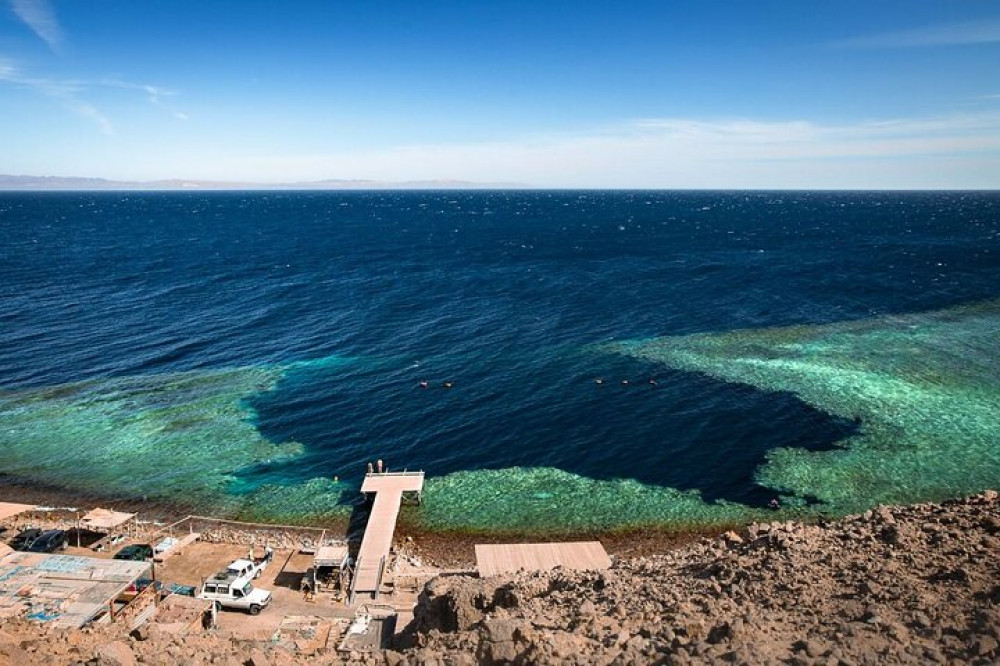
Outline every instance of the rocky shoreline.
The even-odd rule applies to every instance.
[[[787,523],[758,524],[661,555],[617,562],[610,571],[599,573],[561,572],[527,575],[504,581],[441,579],[429,584],[410,639],[417,655],[474,653],[484,660],[506,660],[524,663],[740,663],[753,664],[996,663],[1000,658],[1000,503],[992,490],[967,500],[896,508],[883,507],[833,523],[814,525]]]
[[[408,517],[405,506],[396,530],[396,539],[406,544],[406,550],[428,564],[445,569],[475,568],[474,545],[480,543],[506,543],[563,540],[600,540],[610,555],[627,558],[663,552],[718,533],[718,528],[700,528],[676,529],[653,527],[600,532],[576,532],[561,534],[522,532],[495,532],[427,529]],[[27,503],[56,508],[72,507],[84,512],[96,506],[138,513],[141,520],[159,525],[174,523],[192,514],[202,513],[198,508],[175,503],[108,496],[100,496],[57,487],[36,485],[0,475],[0,501]],[[234,527],[231,534],[205,535],[208,539],[220,542],[279,547],[299,540],[300,533],[327,529],[331,535],[347,539],[351,518],[345,515],[290,529],[294,537],[284,538],[279,527],[270,527],[264,522],[257,531]],[[14,528],[38,524],[65,529],[71,528],[77,512],[55,510],[28,514],[10,522]],[[217,516],[220,523],[234,517]]]
[[[834,522],[809,525],[789,522],[752,525],[657,554],[618,558],[606,572],[557,571],[487,579],[452,575],[433,579],[421,595],[414,620],[390,651],[345,655],[326,649],[308,657],[266,643],[254,644],[221,634],[176,637],[151,631],[126,634],[113,627],[60,632],[17,620],[0,627],[0,663],[127,665],[138,664],[322,664],[421,664],[532,663],[555,664],[717,663],[822,665],[949,663],[992,664],[1000,660],[1000,504],[996,492],[988,491],[968,499],[903,507],[884,507]]]

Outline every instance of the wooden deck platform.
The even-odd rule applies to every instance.
[[[0,520],[5,520],[13,517],[21,513],[33,510],[37,507],[33,505],[4,502],[0,502]]]
[[[534,544],[477,544],[475,548],[477,564],[480,576],[485,577],[520,571],[541,571],[550,570],[558,566],[579,570],[603,570],[611,566],[611,561],[601,543],[594,541],[589,542],[538,543]]]
[[[404,493],[413,493],[419,495],[423,488],[424,472],[414,472],[371,473],[366,475],[361,490],[365,494],[376,494],[358,554],[354,579],[352,585],[352,598],[361,598],[367,600],[377,599],[385,562],[390,552],[394,530]]]

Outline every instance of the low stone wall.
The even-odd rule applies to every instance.
[[[268,546],[276,550],[312,550],[324,544],[344,541],[340,533],[332,534],[320,528],[263,525],[203,517],[190,516],[168,526],[148,524],[131,525],[129,532],[136,541],[154,543],[168,536],[180,538],[191,532],[201,533],[200,539],[211,543],[232,544],[263,549]],[[27,528],[72,530],[77,527],[77,515],[63,511],[36,511],[18,515],[3,522],[8,531],[4,536],[8,538]]]
[[[306,528],[283,526],[272,526],[211,519],[198,517],[190,517],[173,525],[165,532],[178,536],[191,532],[198,532],[202,541],[238,545],[263,549],[268,546],[276,550],[299,549],[314,549],[325,543],[342,540],[320,528]]]

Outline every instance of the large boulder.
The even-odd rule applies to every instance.
[[[487,595],[476,580],[437,578],[429,583],[422,592],[414,612],[414,620],[417,631],[424,633],[434,630],[445,632],[464,631],[470,629],[482,620],[485,610],[491,607],[492,594]]]
[[[118,640],[98,646],[96,650],[96,660],[98,666],[136,666],[136,659],[129,645],[125,641]]]

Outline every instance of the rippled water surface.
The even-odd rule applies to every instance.
[[[424,505],[413,517],[430,527],[586,529],[648,524],[697,525],[752,518],[775,496],[805,511],[849,512],[878,502],[935,499],[1000,485],[1000,341],[1000,195],[964,193],[377,192],[358,193],[0,194],[0,472],[15,479],[105,494],[155,497],[248,517],[306,520],[348,511],[367,461],[382,457],[392,468],[423,468],[429,476]]]

